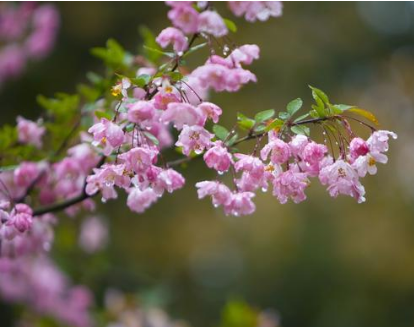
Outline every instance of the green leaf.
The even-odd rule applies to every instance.
[[[171,58],[173,58],[175,57],[175,53],[173,52],[166,52],[156,48],[149,47],[144,45],[144,49],[148,50],[149,51],[160,55],[167,56]]]
[[[279,118],[283,120],[287,120],[291,117],[289,113],[287,112],[280,112],[279,114]]]
[[[239,127],[245,130],[251,130],[254,126],[256,123],[256,121],[248,117],[241,113],[238,113],[237,116],[238,121],[237,123]]]
[[[223,18],[225,24],[229,31],[230,31],[234,33],[238,32],[237,31],[237,27],[235,23],[231,20],[226,18]]]
[[[135,78],[132,78],[131,81],[133,84],[141,88],[147,85],[148,85],[152,78],[153,77],[147,74],[142,74]]]
[[[321,90],[312,86],[309,85],[309,86],[312,91],[313,98],[316,100],[319,98],[320,99],[327,105],[329,104],[329,99],[327,95]]]
[[[302,99],[298,98],[288,103],[287,108],[287,112],[292,116],[302,107],[303,103]]]
[[[304,114],[298,117],[294,120],[294,123],[298,122],[306,118],[311,114],[307,113],[305,114]]]
[[[155,145],[159,145],[159,140],[152,134],[146,131],[143,132],[146,137]]]
[[[296,125],[291,127],[291,131],[296,134],[300,134],[309,136],[310,132],[310,131],[309,127],[302,125]]]
[[[158,45],[156,41],[156,37],[155,36],[150,29],[145,26],[140,26],[139,28],[139,32],[144,42],[143,42],[145,46],[152,49],[156,49],[160,51],[163,49]],[[156,64],[158,64],[158,62],[162,54],[147,50],[144,46],[144,54],[147,59],[152,62]]]
[[[112,120],[112,115],[106,112],[98,110],[97,109],[94,113],[97,118],[100,119],[105,118],[109,120]]]
[[[227,146],[232,146],[237,140],[239,135],[236,133],[226,142]]]
[[[229,131],[224,127],[219,125],[214,125],[213,127],[213,131],[217,138],[221,140],[225,140],[228,136],[229,135]]]
[[[118,69],[118,68],[126,65],[126,53],[122,46],[114,39],[109,39],[106,44],[106,48],[91,48],[91,54],[98,58],[102,59],[107,65],[113,69]]]
[[[169,72],[168,75],[171,79],[171,80],[175,82],[180,81],[183,77],[183,76],[180,72],[174,71],[173,72]]]
[[[342,104],[336,104],[333,106],[339,109],[339,110],[343,112],[344,111],[348,110],[352,108],[355,108],[355,106],[348,105]]]
[[[255,115],[254,120],[255,120],[257,124],[259,124],[263,122],[272,118],[275,114],[275,110],[271,109],[269,110],[261,111]]]
[[[265,131],[278,130],[284,125],[284,121],[278,118],[275,118],[270,124],[266,126]]]
[[[181,57],[183,58],[187,57],[190,54],[196,51],[205,47],[205,46],[209,43],[205,42],[194,46],[187,50],[183,56]]]

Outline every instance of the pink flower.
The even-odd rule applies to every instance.
[[[228,57],[235,66],[240,67],[240,64],[243,64],[250,65],[253,61],[258,59],[260,54],[260,49],[257,45],[253,45],[247,44],[235,49]]]
[[[242,171],[249,172],[249,174],[253,176],[258,179],[261,179],[263,176],[265,171],[265,167],[262,161],[258,158],[253,156],[247,155],[241,153],[237,153],[234,155],[238,160],[234,165],[236,172]]]
[[[270,173],[266,172],[264,163],[260,159],[256,157],[238,153],[234,155],[239,160],[234,164],[236,172],[243,171],[243,173],[240,179],[236,181],[239,189],[243,191],[254,191],[259,188],[266,192],[268,185],[267,181]]]
[[[309,140],[307,136],[303,135],[295,135],[289,143],[290,148],[292,153],[292,155],[301,157],[300,156],[302,155],[304,149],[309,142]]]
[[[158,193],[163,194],[161,193],[165,190],[170,193],[183,187],[185,183],[185,179],[184,178],[181,174],[176,171],[172,169],[165,169],[167,170],[163,170],[158,174],[156,183],[156,187],[153,188],[157,191],[158,188]]]
[[[154,98],[154,107],[158,109],[164,110],[168,108],[168,104],[175,102],[181,102],[181,97],[179,93],[176,88],[173,88],[173,87],[168,80],[164,80],[161,87],[159,88],[157,93]]]
[[[14,180],[17,186],[23,187],[26,188],[30,186],[38,177],[40,172],[38,165],[36,163],[28,162],[24,162],[19,165],[19,166],[14,172]]]
[[[393,139],[397,139],[397,135],[393,132],[384,130],[378,130],[380,131],[376,131],[368,138],[367,142],[371,152],[387,152],[388,150],[388,142],[390,135]]]
[[[106,245],[108,237],[108,229],[106,225],[101,218],[97,217],[90,217],[83,221],[79,238],[79,244],[83,250],[89,253],[93,253],[98,251],[102,249]]]
[[[359,177],[357,173],[351,166],[351,165],[343,160],[337,160],[336,162],[321,169],[319,176],[320,182],[324,185],[328,185],[328,189],[329,193],[332,197],[336,197],[340,194],[348,195],[354,197],[360,203],[365,201],[364,195],[365,193],[365,189],[359,181]]]
[[[188,5],[174,6],[168,13],[168,17],[171,21],[174,26],[180,29],[187,34],[194,33],[198,32],[198,21],[199,13],[195,9],[191,7],[191,4],[186,4]]]
[[[224,206],[224,210],[226,215],[240,216],[252,214],[256,209],[255,205],[251,199],[256,195],[251,192],[239,192],[237,193],[233,193],[231,197],[231,202],[227,205]]]
[[[257,20],[265,21],[271,17],[278,17],[282,15],[282,3],[279,1],[229,1],[229,5],[230,9],[236,16],[240,16],[245,15],[245,19],[250,22],[253,22]]]
[[[148,101],[137,101],[129,106],[128,112],[127,115],[127,119],[131,122],[136,123],[140,123],[145,120],[149,120],[152,119],[155,113],[155,109],[152,103]]]
[[[365,155],[369,152],[369,148],[367,142],[361,138],[357,137],[356,137],[351,140],[349,147],[350,153],[350,158],[352,162],[360,156],[364,156]]]
[[[309,184],[309,181],[306,173],[299,172],[296,166],[295,166],[284,172],[281,172],[274,178],[273,183],[273,195],[277,197],[281,204],[285,204],[290,197],[295,203],[303,202],[306,198],[304,191]]]
[[[27,144],[31,144],[39,148],[42,146],[42,141],[41,139],[45,132],[45,128],[40,126],[36,123],[32,121],[27,120],[20,116],[17,116],[17,123],[18,139],[20,143]]]
[[[230,204],[232,200],[232,193],[229,188],[225,185],[219,182],[215,181],[205,181],[196,183],[197,191],[199,199],[201,199],[207,196],[211,196],[214,207],[217,207],[222,205],[225,206]]]
[[[118,156],[120,160],[124,162],[126,170],[132,170],[138,173],[143,173],[156,162],[159,151],[155,148],[151,147],[136,147]]]
[[[322,167],[321,164],[325,156],[328,151],[326,146],[322,144],[318,144],[312,141],[307,144],[304,148],[302,153],[300,156],[304,161],[305,164],[300,166],[311,176],[314,177],[318,176],[319,172]]]
[[[364,177],[368,173],[372,175],[377,173],[376,162],[386,164],[388,160],[388,156],[383,153],[388,151],[388,140],[390,135],[394,138],[398,138],[395,133],[387,131],[375,131],[366,142],[358,138],[353,139],[350,144],[350,157],[352,163],[352,167],[357,170],[359,176]]]
[[[116,124],[111,122],[103,117],[100,122],[95,124],[89,128],[88,132],[93,134],[94,142],[91,143],[95,146],[100,145],[104,147],[103,153],[107,156],[111,154],[114,148],[122,145],[124,141],[124,134],[121,127]]]
[[[222,109],[216,105],[212,103],[208,102],[203,102],[197,106],[197,110],[202,113],[201,114],[200,116],[204,119],[201,123],[203,125],[205,124],[205,120],[208,119],[208,118],[212,120],[214,123],[218,123],[220,115],[222,114]]]
[[[10,220],[6,223],[13,226],[21,233],[23,233],[28,230],[29,230],[33,222],[33,216],[32,218],[33,213],[32,209],[28,206],[24,204],[16,204],[16,205],[10,216]]]
[[[172,27],[169,27],[165,29],[161,31],[161,32],[156,39],[156,41],[162,48],[166,48],[169,44],[172,44],[175,52],[180,53],[186,50],[187,50],[188,46],[187,38],[185,36],[181,31],[177,29]]]
[[[272,163],[277,164],[282,164],[288,161],[291,154],[290,148],[288,144],[278,138],[277,134],[270,132],[269,135],[269,140],[267,144],[263,148],[260,153],[262,160],[267,160],[270,153],[270,159]]]
[[[192,72],[192,76],[196,77],[200,80],[200,85],[205,88],[212,88],[216,91],[219,92],[223,91],[234,92],[238,91],[242,85],[246,84],[251,81],[256,82],[257,80],[255,75],[249,71],[241,68],[237,68],[231,69],[227,67],[220,64],[208,64],[208,63],[204,65],[197,68]]]
[[[224,36],[229,32],[222,18],[217,12],[208,10],[203,12],[199,15],[198,22],[198,28],[199,32],[204,33],[210,34],[216,37],[220,37]]]
[[[197,154],[201,154],[205,149],[211,145],[211,139],[215,136],[210,133],[202,127],[197,125],[193,126],[184,125],[182,130],[175,145],[183,147],[183,153],[188,156],[193,150]]]
[[[184,103],[169,103],[166,110],[162,113],[161,120],[166,123],[173,122],[175,129],[181,130],[184,125],[192,126],[195,125],[200,125],[205,120],[201,113],[195,107],[190,104]]]
[[[155,191],[151,188],[146,188],[142,190],[137,187],[129,189],[129,194],[127,200],[127,204],[130,209],[135,212],[140,213],[144,212],[148,208],[155,202],[157,201],[158,197]]]
[[[128,94],[127,92],[128,90],[131,86],[132,85],[130,79],[125,77],[123,79],[114,86],[112,87],[111,92],[113,96],[117,96],[120,94],[122,94],[124,99],[128,98]]]
[[[94,195],[100,190],[102,194],[102,201],[105,202],[109,199],[113,199],[117,198],[117,193],[114,188],[116,186],[124,188],[128,188],[131,182],[129,177],[126,173],[125,165],[122,164],[118,165],[106,164],[99,168],[94,169],[94,175],[91,175],[86,178],[87,185],[85,190],[86,194],[90,195]]]
[[[207,166],[216,170],[220,174],[224,173],[224,172],[228,171],[233,162],[231,155],[221,141],[216,141],[212,147],[204,154],[204,160]]]

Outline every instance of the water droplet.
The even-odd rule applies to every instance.
[[[228,45],[224,45],[223,50],[223,55],[227,56],[230,50],[229,46]]]
[[[218,171],[218,172],[219,175],[223,175],[225,173],[222,171]]]
[[[268,188],[267,187],[263,187],[261,188],[262,192],[267,192],[268,190]]]

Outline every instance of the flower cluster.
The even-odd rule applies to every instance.
[[[396,138],[396,133],[380,130],[372,133],[367,141],[357,137],[352,139],[347,150],[348,155],[335,159],[330,155],[326,144],[319,144],[311,140],[306,135],[297,135],[291,138],[288,142],[280,138],[276,132],[270,132],[268,136],[268,142],[260,152],[260,157],[238,153],[231,155],[221,142],[213,148],[205,153],[204,159],[208,167],[213,168],[220,173],[229,170],[232,164],[234,171],[242,175],[234,180],[234,191],[219,181],[204,181],[196,184],[199,198],[210,196],[215,207],[223,206],[225,213],[238,216],[249,214],[255,211],[255,206],[251,199],[255,196],[254,192],[258,189],[266,192],[270,184],[273,188],[273,194],[282,204],[286,203],[289,199],[296,203],[303,202],[306,198],[305,190],[310,184],[310,178],[318,178],[321,184],[326,185],[329,193],[333,197],[343,194],[353,197],[360,203],[365,201],[365,190],[360,181],[360,177],[364,177],[367,173],[376,174],[376,163],[387,163],[387,156],[383,153],[388,151],[388,140],[390,136]],[[209,151],[215,152],[213,156]]]
[[[0,50],[0,85],[11,78],[16,77],[22,73],[28,61],[33,60],[39,60],[47,56],[53,47],[59,25],[59,15],[56,9],[53,5],[46,5],[36,6],[32,3],[28,2],[24,2],[19,5],[15,5],[10,3],[4,3],[0,4],[0,44],[5,44]]]

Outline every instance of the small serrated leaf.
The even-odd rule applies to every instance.
[[[298,99],[292,100],[292,101],[288,103],[287,108],[287,112],[292,116],[299,110],[300,110],[303,104],[303,102],[301,98],[296,98]]]
[[[229,131],[224,127],[220,125],[214,125],[213,127],[213,131],[217,138],[221,140],[225,140],[228,136],[229,135]]]
[[[265,110],[260,112],[255,115],[254,120],[255,120],[257,124],[259,124],[263,122],[272,118],[275,114],[275,110],[271,109],[269,110]]]
[[[296,134],[306,135],[309,136],[310,132],[310,131],[309,127],[302,125],[296,125],[291,127],[291,131]]]
[[[237,31],[237,27],[235,23],[231,20],[226,18],[223,18],[225,24],[229,31],[230,31],[234,33],[238,32]]]

